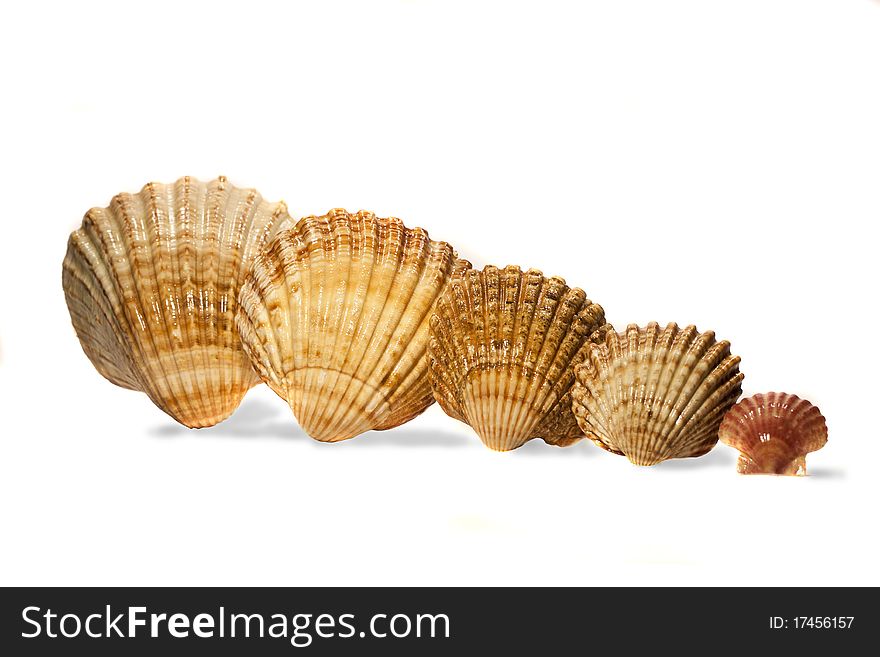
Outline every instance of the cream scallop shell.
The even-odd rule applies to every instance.
[[[438,303],[431,321],[431,337],[428,353],[434,395],[447,414],[470,425],[489,448],[500,451],[513,450],[533,438],[542,438],[549,444],[569,445],[583,437],[571,412],[570,390],[573,380],[572,366],[585,359],[590,340],[600,340],[610,327],[605,322],[603,309],[590,301],[582,290],[568,287],[560,277],[545,278],[539,270],[523,271],[513,265],[502,269],[490,266],[481,271],[472,270],[457,273]]]
[[[397,218],[379,218],[366,211],[350,214],[338,208],[324,216],[303,218],[293,230],[282,232],[256,260],[252,272],[241,289],[237,322],[244,346],[261,377],[288,403],[303,429],[315,439],[328,442],[344,440],[372,429],[388,429],[399,425],[422,413],[433,402],[424,358],[431,310],[453,271],[471,266],[467,261],[457,260],[451,245],[430,240],[426,231],[420,228],[408,229]]]
[[[720,428],[720,441],[739,450],[738,472],[746,474],[806,475],[806,454],[822,448],[827,442],[827,429],[825,419],[817,407],[793,394],[770,392],[755,395],[739,402],[725,416]]]
[[[138,194],[121,193],[105,208],[93,208],[85,215],[81,228],[71,234],[63,266],[63,287],[72,322],[86,355],[102,375],[117,385],[145,392],[157,406],[187,427],[206,427],[223,420],[233,412],[248,389],[259,381],[242,348],[233,322],[239,285],[254,255],[289,218],[285,204],[265,202],[255,190],[235,188],[223,176],[207,184],[186,176],[173,184],[148,183]]]
[[[718,440],[718,428],[723,416],[739,397],[743,375],[738,370],[740,358],[731,355],[728,341],[716,342],[713,332],[699,333],[693,325],[680,330],[673,322],[664,329],[651,322],[646,328],[629,325],[624,333],[608,332],[604,344],[592,347],[589,358],[575,369],[576,381],[573,393],[573,410],[582,429],[596,444],[612,452],[625,455],[636,465],[653,465],[665,459],[700,456],[711,450]]]

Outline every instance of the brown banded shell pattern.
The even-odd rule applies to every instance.
[[[513,450],[532,438],[542,438],[550,444],[569,445],[583,437],[571,410],[570,390],[574,379],[572,367],[586,358],[590,341],[601,340],[610,326],[606,325],[602,307],[591,302],[582,290],[568,287],[562,278],[545,276],[535,268],[524,272],[517,266],[509,266],[503,269],[488,265],[483,271],[471,270],[456,273],[438,304],[431,322],[431,337],[428,353],[434,395],[446,414],[470,425],[489,448],[499,451]]]
[[[433,402],[425,359],[430,315],[436,301],[454,271],[471,267],[469,262],[457,259],[453,248],[445,242],[432,241],[422,228],[408,228],[397,218],[378,218],[372,213],[363,211],[353,214],[337,208],[324,215],[303,218],[294,229],[281,233],[256,260],[251,275],[242,287],[237,324],[245,347],[261,377],[288,403],[303,429],[316,440],[331,442],[347,439],[372,429],[390,429],[422,413]]]
[[[291,225],[285,204],[266,202],[254,189],[238,189],[222,177],[207,183],[186,176],[171,184],[148,183],[140,192],[115,195],[108,207],[90,209],[79,228],[71,234],[63,266],[62,286],[75,331],[87,356],[103,376],[119,386],[145,392],[158,407],[188,427],[206,427],[221,421],[235,410],[247,390],[259,380],[241,348],[234,321],[239,286],[254,256],[282,225]]]
[[[573,393],[573,410],[583,431],[598,445],[616,454],[623,454],[636,465],[652,465],[667,459],[700,456],[711,450],[718,440],[718,429],[724,415],[740,396],[743,376],[739,371],[739,357],[730,354],[730,343],[717,340],[713,332],[700,333],[693,325],[681,329],[673,322],[663,329],[655,322],[646,327],[631,325],[622,333],[609,332],[602,344],[594,346],[584,363],[575,368],[576,382]]]

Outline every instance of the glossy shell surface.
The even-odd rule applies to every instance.
[[[720,428],[720,441],[740,451],[737,469],[742,474],[806,475],[806,454],[818,450],[826,444],[828,433],[825,419],[817,407],[795,395],[785,393],[772,392],[758,394],[740,401],[726,414]]]
[[[591,341],[601,340],[610,327],[606,325],[602,307],[591,302],[582,290],[568,287],[562,278],[545,276],[538,270],[524,271],[513,265],[502,269],[490,265],[481,271],[471,270],[457,274],[440,300],[431,321],[431,338],[428,353],[434,395],[446,414],[470,425],[489,448],[499,451],[513,450],[532,438],[541,438],[550,444],[569,445],[583,437],[572,414],[570,392],[574,377],[572,368],[586,357]]]
[[[323,216],[303,218],[294,229],[282,232],[256,260],[252,272],[241,291],[237,323],[244,345],[261,377],[288,403],[303,429],[316,440],[331,442],[347,439],[372,429],[390,429],[422,413],[433,401],[425,358],[430,314],[453,271],[471,267],[467,261],[457,259],[451,245],[431,240],[424,229],[407,227],[397,218],[379,218],[364,210],[353,215],[339,208]]]
[[[289,219],[285,204],[267,202],[253,189],[238,189],[222,177],[207,183],[186,176],[172,184],[149,183],[138,194],[124,193],[115,196],[108,207],[91,209],[84,217],[81,228],[71,234],[63,266],[63,288],[71,319],[83,349],[101,375],[120,386],[145,392],[157,406],[187,427],[203,427],[215,424],[233,412],[248,389],[260,381],[242,350],[234,322],[239,286],[254,256]]]
[[[731,355],[729,342],[716,340],[713,332],[699,333],[693,325],[682,329],[672,322],[663,330],[656,322],[642,328],[632,324],[622,333],[609,332],[602,344],[592,347],[587,361],[575,368],[576,380],[573,393],[573,410],[582,429],[596,444],[614,453],[624,455],[636,465],[652,465],[667,459],[700,456],[711,450],[718,440],[718,428],[724,415],[739,398],[743,376],[739,371],[739,357]]]

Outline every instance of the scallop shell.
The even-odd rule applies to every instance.
[[[433,402],[424,355],[428,339],[428,321],[435,302],[454,270],[470,267],[470,262],[458,260],[449,244],[430,240],[426,230],[406,228],[398,218],[379,218],[364,210],[353,215],[337,208],[324,216],[303,218],[294,229],[283,232],[256,259],[252,272],[241,289],[237,323],[244,345],[262,379],[287,402],[304,430],[318,441],[333,442],[347,439],[369,430],[394,428],[420,414]]]
[[[186,176],[173,184],[148,183],[138,194],[123,193],[114,197],[107,208],[92,208],[84,217],[81,228],[71,234],[63,266],[63,287],[72,322],[85,353],[103,376],[119,386],[145,392],[158,407],[188,427],[207,427],[227,418],[235,409],[248,389],[260,381],[242,350],[234,324],[237,292],[253,256],[289,218],[284,202],[268,203],[253,189],[238,189],[222,177],[207,184]]]
[[[728,341],[716,342],[713,332],[699,333],[693,325],[681,330],[674,322],[661,329],[657,323],[650,323],[645,329],[630,324],[624,333],[608,332],[604,344],[592,347],[589,358],[575,369],[576,381],[573,392],[573,410],[582,429],[596,444],[614,453],[624,455],[635,465],[653,465],[665,459],[700,456],[711,450],[718,440],[718,428],[723,416],[740,395],[743,376],[738,370],[740,358],[731,355]]]
[[[431,324],[431,337],[428,353],[434,395],[446,414],[470,425],[489,448],[499,451],[513,450],[533,438],[543,438],[547,443],[565,446],[583,438],[571,411],[570,390],[573,380],[572,366],[585,358],[591,340],[600,340],[610,328],[605,322],[603,309],[590,301],[582,290],[568,287],[560,277],[545,278],[541,272],[533,269],[523,272],[516,265],[502,269],[489,265],[482,271],[471,270],[458,273],[438,302]]]
[[[720,428],[720,441],[741,451],[737,469],[742,474],[806,475],[806,454],[822,448],[827,443],[827,429],[825,419],[817,407],[793,394],[771,392],[752,396],[739,402],[725,415]]]

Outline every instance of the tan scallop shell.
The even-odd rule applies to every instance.
[[[63,266],[63,287],[72,322],[86,355],[103,376],[119,386],[145,392],[158,407],[189,428],[215,425],[233,412],[248,389],[259,380],[241,348],[233,321],[239,285],[254,255],[289,218],[285,204],[265,202],[254,189],[238,189],[222,177],[207,184],[186,176],[173,184],[148,183],[138,194],[123,193],[114,197],[108,207],[88,210],[80,228],[71,234]]]
[[[825,420],[818,408],[798,396],[785,393],[770,392],[755,395],[739,402],[725,416],[720,427],[720,441],[739,450],[738,473],[750,474],[806,475],[806,454],[820,449],[827,443],[827,428]]]
[[[252,272],[241,289],[237,322],[244,346],[261,377],[288,403],[305,432],[317,440],[331,442],[347,439],[372,429],[390,429],[422,413],[433,402],[424,358],[430,312],[453,271],[471,266],[469,262],[456,259],[454,250],[447,243],[432,241],[422,228],[407,229],[398,218],[379,218],[364,210],[353,215],[337,208],[324,216],[303,218],[294,229],[283,232],[256,259]]]
[[[573,380],[572,366],[585,359],[590,340],[600,340],[610,328],[605,322],[603,309],[590,301],[582,290],[568,287],[560,277],[545,278],[541,272],[533,269],[523,272],[514,265],[502,270],[490,265],[482,271],[471,270],[457,273],[438,303],[431,321],[431,337],[428,353],[434,395],[447,414],[470,425],[489,448],[499,451],[513,450],[533,438],[543,438],[547,443],[565,446],[583,438],[570,408],[570,390]]]
[[[741,392],[742,375],[738,370],[740,359],[730,354],[728,341],[716,342],[713,332],[699,333],[693,325],[680,330],[673,322],[662,330],[657,323],[650,323],[645,329],[631,324],[624,333],[608,332],[603,344],[591,348],[589,358],[575,369],[576,381],[573,392],[573,410],[582,429],[596,444],[614,453],[624,455],[636,465],[652,465],[667,459],[700,456],[711,450],[718,440],[718,428],[724,414],[735,403]]]

